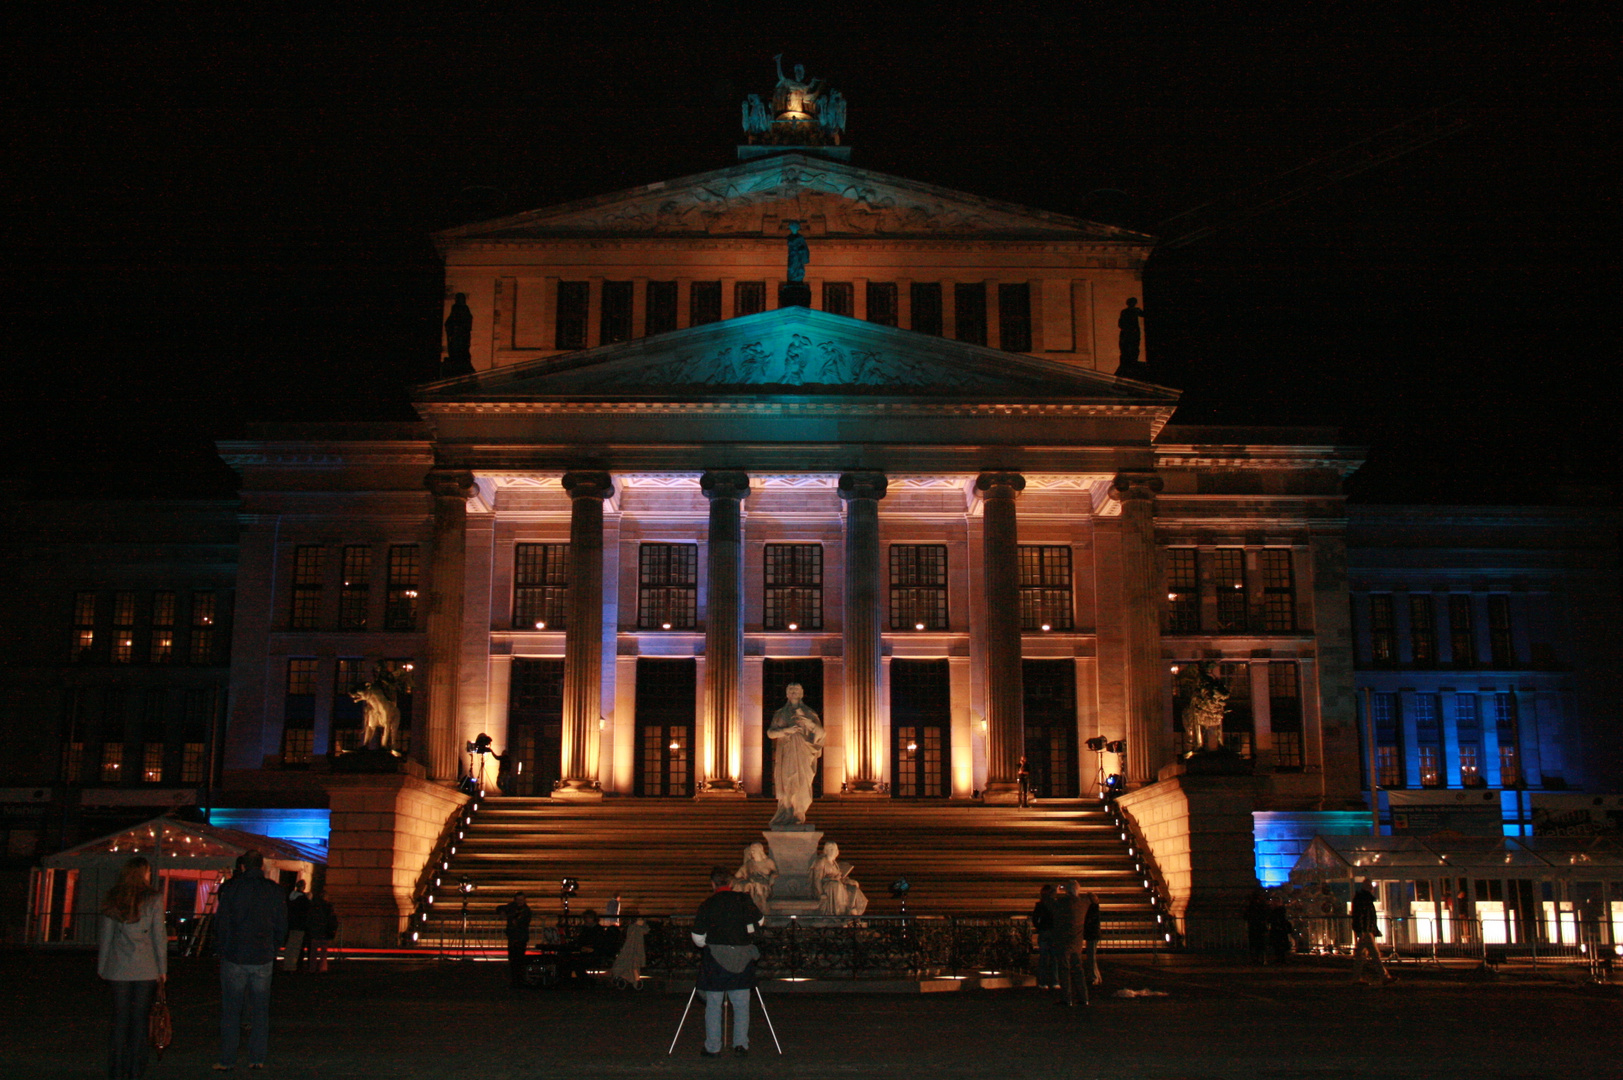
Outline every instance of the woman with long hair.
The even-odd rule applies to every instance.
[[[167,930],[161,894],[153,888],[151,863],[143,857],[133,857],[124,866],[101,906],[98,974],[111,985],[113,998],[113,1025],[110,1039],[109,1076],[113,1080],[132,1080],[143,1075],[147,1057],[148,1017],[158,988],[167,978]]]

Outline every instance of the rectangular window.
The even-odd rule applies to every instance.
[[[830,314],[852,317],[854,313],[854,292],[852,282],[824,282],[823,287],[823,295],[822,310]]]
[[[605,281],[602,285],[602,296],[600,314],[600,344],[609,344],[629,341],[632,336],[632,313],[635,284],[629,281]]]
[[[176,616],[176,597],[174,592],[165,591],[155,593],[153,599],[153,628],[150,633],[149,644],[149,662],[153,664],[167,664],[173,662],[175,637],[173,628]]]
[[[152,625],[156,627],[171,627],[175,625],[177,607],[176,600],[176,594],[172,591],[160,591],[154,593],[152,609]]]
[[[1488,609],[1491,663],[1496,667],[1506,668],[1514,666],[1515,660],[1510,613],[1510,597],[1503,595],[1489,595],[1488,600]]]
[[[325,549],[319,546],[301,545],[295,548],[292,586],[293,590],[290,624],[293,629],[311,629],[320,627],[323,589],[325,574]]]
[[[1372,662],[1378,666],[1392,666],[1396,661],[1396,646],[1393,601],[1391,594],[1373,594],[1369,596],[1371,656]]]
[[[1210,574],[1216,594],[1217,632],[1242,632],[1246,629],[1248,604],[1245,577],[1245,551],[1238,548],[1219,548],[1212,552],[1210,558]]]
[[[1522,782],[1518,748],[1518,730],[1515,695],[1511,693],[1497,693],[1494,698],[1495,722],[1500,758],[1500,782],[1503,787],[1517,787]]]
[[[1442,737],[1438,695],[1422,693],[1414,695],[1416,741],[1419,754],[1420,782],[1423,787],[1437,787],[1442,785],[1443,779],[1441,761]]]
[[[373,549],[367,545],[350,545],[343,548],[339,625],[342,630],[365,630],[368,624],[370,601],[370,585],[373,563]]]
[[[1455,667],[1475,667],[1476,659],[1472,612],[1472,597],[1467,594],[1451,594],[1448,599],[1452,661]]]
[[[870,282],[866,285],[866,321],[893,327],[898,326],[898,288],[895,282]]]
[[[764,599],[763,628],[767,630],[812,631],[822,630],[822,546],[817,544],[766,544],[764,552]]]
[[[1466,786],[1476,786],[1483,782],[1480,773],[1480,749],[1482,738],[1482,725],[1478,710],[1477,694],[1472,693],[1455,694],[1456,735],[1460,758],[1461,783]]]
[[[313,749],[316,685],[318,662],[315,658],[293,658],[288,660],[284,709],[282,755],[283,765],[303,765],[309,763]]]
[[[1432,667],[1436,665],[1437,651],[1434,602],[1430,594],[1410,594],[1409,599],[1410,633],[1413,662],[1416,667]]]
[[[1282,769],[1300,769],[1304,766],[1303,723],[1298,664],[1294,661],[1274,662],[1268,664],[1271,728],[1273,735],[1277,766]]]
[[[208,664],[213,662],[215,649],[215,627],[217,611],[216,593],[210,591],[199,591],[192,594],[189,659],[191,664]]]
[[[986,288],[982,282],[955,283],[954,298],[956,329],[956,340],[982,346],[987,344],[986,319]]]
[[[364,707],[350,695],[369,680],[363,658],[346,657],[338,659],[335,666],[331,713],[332,751],[337,752],[360,749],[364,724]]]
[[[696,627],[697,589],[697,546],[688,544],[666,544],[644,543],[639,548],[639,608],[638,625],[640,629],[688,630]]]
[[[100,775],[103,783],[116,783],[121,777],[124,749],[122,742],[103,742],[102,747]]]
[[[766,286],[764,281],[737,281],[735,285],[735,318],[760,313],[766,310]]]
[[[944,630],[948,628],[947,609],[947,547],[943,545],[898,545],[890,547],[890,628],[894,630]]]
[[[516,629],[560,630],[564,628],[568,594],[569,544],[520,543],[515,546],[513,625]]]
[[[142,781],[148,783],[161,783],[163,779],[163,772],[164,744],[160,742],[146,742],[143,749],[143,766]]]
[[[114,594],[113,613],[112,661],[116,663],[131,663],[134,659],[134,651],[136,608],[136,596],[134,592],[122,591]]]
[[[1073,628],[1071,550],[1068,546],[1048,546],[1020,545],[1018,549],[1020,580],[1020,600],[1021,630],[1026,631],[1068,631]]]
[[[1200,633],[1200,592],[1197,549],[1191,548],[1172,548],[1167,551],[1166,589],[1167,595],[1167,633],[1176,635]]]
[[[182,747],[181,784],[199,784],[204,782],[205,742],[185,742]]]
[[[385,622],[385,630],[416,630],[418,613],[420,561],[418,545],[394,545],[389,548]]]
[[[1025,282],[1013,283],[999,283],[998,288],[998,300],[1000,321],[999,332],[999,346],[1003,351],[1018,352],[1029,352],[1032,348],[1030,286]]]
[[[678,287],[676,281],[650,281],[647,285],[646,333],[650,335],[674,331],[677,327],[678,299]]]
[[[941,337],[943,330],[943,315],[942,286],[940,282],[913,282],[910,287],[911,315],[911,330]]]
[[[1264,549],[1258,553],[1263,589],[1263,630],[1267,632],[1286,633],[1296,631],[1296,612],[1294,574],[1292,552],[1287,549]]]
[[[75,594],[74,615],[75,634],[74,655],[76,660],[85,661],[90,659],[95,642],[96,592],[79,592]]]
[[[1375,732],[1377,756],[1377,781],[1380,787],[1399,788],[1405,786],[1401,745],[1401,728],[1396,696],[1389,693],[1371,694],[1372,719]]]
[[[690,326],[696,326],[721,321],[721,281],[697,281],[692,283],[690,291]]]
[[[586,345],[590,290],[590,283],[582,281],[560,281],[558,285],[555,330],[555,347],[560,350],[583,349]]]

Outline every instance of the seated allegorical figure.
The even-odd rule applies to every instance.
[[[836,843],[824,843],[821,856],[812,863],[810,874],[813,887],[819,897],[819,915],[860,916],[866,909],[868,901],[858,882],[850,877],[851,864],[838,862],[839,849]]]
[[[746,847],[742,864],[735,873],[735,890],[748,894],[762,914],[768,913],[773,884],[779,875],[775,861],[766,854],[763,844],[756,842]]]

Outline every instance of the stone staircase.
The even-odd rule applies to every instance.
[[[705,800],[608,799],[594,804],[537,798],[502,797],[486,799],[442,871],[422,934],[423,943],[455,937],[461,919],[457,883],[464,876],[476,886],[468,911],[482,938],[494,928],[493,909],[519,890],[526,893],[540,925],[562,910],[558,887],[565,876],[579,880],[579,891],[570,901],[571,915],[602,908],[617,891],[627,915],[689,915],[709,893],[707,873],[712,864],[735,870],[747,844],[758,841],[776,806],[769,799]],[[1124,841],[1095,801],[1046,802],[1025,810],[949,801],[854,800],[820,799],[807,818],[836,844],[869,898],[869,916],[899,915],[901,905],[888,888],[899,877],[910,882],[909,915],[1024,915],[1030,911],[1042,882],[1074,878],[1100,898],[1109,940],[1149,942],[1157,936],[1155,907]]]

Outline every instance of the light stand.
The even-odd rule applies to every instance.
[[[468,909],[470,896],[477,888],[476,884],[466,876],[462,876],[459,880],[457,888],[461,896],[461,924],[460,945],[463,960],[471,959],[468,954],[469,914]]]

